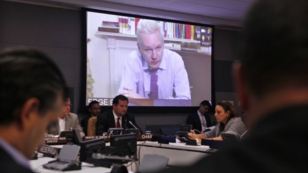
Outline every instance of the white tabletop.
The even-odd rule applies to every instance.
[[[31,167],[35,172],[46,173],[51,173],[62,172],[60,171],[44,169],[42,165],[50,161],[55,160],[54,158],[44,157],[39,157],[39,159],[35,160],[31,160],[30,163]],[[68,171],[74,173],[80,172],[93,173],[108,173],[110,172],[110,168],[100,167],[95,167],[91,164],[86,163],[82,163],[82,167],[81,170]]]
[[[187,145],[184,143],[175,143],[163,144],[156,142],[149,141],[146,141],[142,142],[138,142],[138,146],[143,146],[154,147],[165,148],[172,149],[183,150],[199,152],[206,152],[211,148],[209,146],[203,145],[195,145],[197,146],[191,145]]]
[[[137,154],[139,159],[142,160],[144,156],[150,154],[161,155],[166,157],[169,158],[168,166],[185,166],[190,165],[196,162],[202,158],[203,157],[207,156],[208,154],[207,150],[211,149],[207,146],[203,146],[201,145],[197,146],[193,146],[187,145],[183,143],[176,143],[162,144],[155,142],[145,141],[147,142],[138,142],[138,152]]]

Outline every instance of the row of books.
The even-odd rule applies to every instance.
[[[163,22],[162,26],[164,35],[167,38],[177,38],[181,39],[198,40],[202,41],[202,35],[206,35],[211,36],[212,30],[211,32],[211,28],[207,27],[195,26],[196,25],[185,24],[173,23],[167,22]]]
[[[102,25],[98,27],[98,31],[106,32],[119,33],[131,35],[135,35],[137,22],[136,22],[137,20],[133,17],[120,17],[119,16],[118,21],[102,21]]]
[[[212,33],[212,27],[197,26],[189,24],[171,23],[173,22],[158,21],[159,26],[160,25],[162,33],[163,33],[165,38],[171,38],[169,39],[175,38],[180,39],[195,40],[200,41],[201,45],[207,45],[212,42],[211,41]],[[98,31],[107,32],[118,33],[130,35],[135,35],[137,26],[140,19],[139,18],[129,17],[120,17],[119,16],[118,21],[102,21],[102,25],[98,27]]]

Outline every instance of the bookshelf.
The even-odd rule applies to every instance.
[[[136,36],[135,35],[127,34],[118,33],[104,32],[98,31],[96,34],[96,36],[101,37],[118,37],[123,38],[123,37],[127,38],[131,38],[132,40],[136,40]],[[200,41],[187,39],[175,38],[165,38],[163,39],[167,42],[180,42],[193,43],[200,44]]]
[[[211,49],[210,45],[208,46],[200,46],[200,41],[196,40],[187,39],[179,38],[164,38],[165,42],[165,47],[172,50],[183,51],[188,51],[198,53],[211,55]],[[129,40],[136,41],[136,39],[137,39],[135,35],[128,34],[118,33],[109,32],[97,31],[95,35],[96,36],[100,38],[108,39],[109,38],[113,38],[117,40]]]

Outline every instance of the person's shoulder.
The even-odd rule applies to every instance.
[[[196,121],[198,115],[195,115],[198,113],[191,113],[187,115],[186,119],[186,123],[192,123]]]
[[[71,118],[78,118],[78,115],[75,113],[70,112],[69,115]]]
[[[175,67],[182,66],[184,63],[182,58],[178,53],[168,49],[165,49],[164,52],[163,58],[164,57],[162,61],[166,61],[164,62],[168,65],[166,66],[171,66]]]
[[[97,120],[97,116],[93,116],[89,118],[88,121],[89,122],[96,122]]]
[[[198,116],[198,113],[196,112],[192,112],[188,114],[188,117],[194,117]]]
[[[5,162],[0,162],[0,166],[2,171],[0,172],[17,172],[30,173],[34,172],[29,169],[20,165],[16,162],[14,160],[8,153],[9,152],[5,151],[1,146],[0,148],[0,159],[1,161],[5,160]]]
[[[240,117],[234,117],[230,119],[226,126],[226,130],[227,129],[229,128],[233,130],[230,131],[233,131],[237,133],[237,135],[240,135],[246,131],[247,129],[244,123]]]
[[[78,115],[74,113],[70,112],[69,114],[70,115],[66,117],[65,120],[68,121],[75,121],[79,120],[78,117]]]
[[[172,58],[173,59],[182,59],[180,55],[176,52],[169,49],[166,49],[165,47],[164,51],[164,55],[165,55]]]
[[[111,117],[112,116],[113,118],[113,114],[112,110],[108,110],[104,111],[101,115],[101,116],[106,117]]]
[[[5,150],[0,144],[0,156],[1,160],[5,158],[7,159],[10,158],[8,152],[7,154],[7,150],[6,152]],[[0,164],[1,164],[1,163],[0,162]]]
[[[236,141],[234,142],[229,144],[229,145],[222,148],[209,156],[209,157],[205,158],[198,163],[195,168],[201,167],[202,170],[205,170],[205,172],[256,172],[258,171],[249,170],[252,168],[249,168],[245,167],[247,160],[245,160],[245,157],[240,157],[246,155],[248,151],[247,150],[243,145]],[[239,157],[231,162],[230,162],[229,158],[233,157],[235,152],[236,152]],[[221,166],[222,163],[225,166]]]
[[[232,123],[242,123],[242,121],[241,117],[234,117],[230,119],[229,122]]]
[[[213,153],[207,153],[207,157],[203,157],[198,161],[191,165],[184,167],[172,167],[159,172],[164,173],[176,173],[197,172],[217,173],[224,172],[251,172],[250,168],[246,168],[245,163],[248,162],[244,159],[242,159],[246,157],[239,157],[238,159],[234,159],[231,163],[230,158],[234,157],[234,151],[236,151],[240,156],[245,154],[246,151],[238,147],[228,147],[228,149],[217,151]]]
[[[232,117],[226,124],[226,128],[229,127],[231,127],[237,125],[242,124],[242,119],[241,121],[240,117]]]

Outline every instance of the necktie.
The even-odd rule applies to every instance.
[[[204,115],[201,115],[201,121],[200,119],[201,123],[201,127],[202,129],[200,130],[204,131],[207,125],[206,124],[206,120]]]
[[[117,118],[116,127],[116,128],[120,128],[121,127],[120,122],[120,118]]]
[[[157,69],[153,70],[150,70],[150,89],[149,98],[152,99],[157,99],[158,97],[158,87],[157,82],[158,78],[157,73]]]

